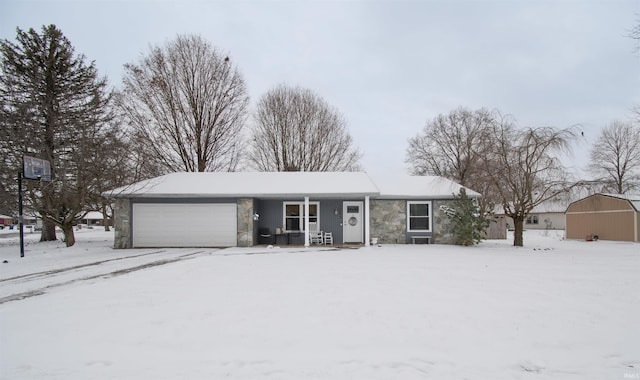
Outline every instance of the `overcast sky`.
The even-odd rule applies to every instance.
[[[15,40],[15,27],[40,29],[43,24],[56,24],[70,40],[78,53],[83,53],[116,88],[121,84],[123,64],[137,61],[153,45],[163,44],[178,34],[199,34],[230,56],[242,72],[250,92],[253,107],[260,96],[278,84],[298,85],[313,90],[344,115],[356,145],[362,152],[364,169],[376,176],[408,171],[405,163],[407,140],[421,131],[427,120],[461,106],[473,108],[485,107],[513,115],[521,126],[553,126],[561,128],[579,124],[586,135],[576,146],[572,166],[580,168],[600,130],[614,119],[630,120],[632,107],[640,103],[640,53],[633,53],[637,43],[626,35],[640,19],[640,3],[636,0],[584,0],[528,1],[524,0],[342,1],[29,1],[4,0],[0,6],[0,38]]]

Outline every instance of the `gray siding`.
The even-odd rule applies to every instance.
[[[316,201],[320,203],[320,230],[327,232],[332,232],[334,240],[334,244],[338,244],[343,241],[342,220],[342,206],[343,200],[333,199],[310,199],[310,203]],[[291,199],[265,199],[256,201],[256,211],[260,216],[257,228],[268,228],[271,234],[275,233],[276,228],[283,228],[283,202],[304,202],[300,199],[289,198]],[[290,244],[304,245],[304,233],[298,234],[289,234]],[[278,243],[284,245],[284,238],[279,238]]]
[[[322,200],[320,204],[321,208],[321,230],[328,232],[332,232],[334,240],[334,243],[343,243],[343,226],[342,222],[343,202],[346,200]]]

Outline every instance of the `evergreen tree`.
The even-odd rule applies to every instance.
[[[77,224],[87,210],[96,179],[95,158],[103,141],[110,117],[107,108],[109,101],[106,78],[99,78],[94,63],[86,65],[84,55],[76,55],[70,42],[53,24],[42,28],[41,35],[32,28],[25,32],[18,27],[16,41],[0,40],[1,71],[0,80],[0,115],[4,123],[0,137],[0,150],[4,158],[2,179],[5,184],[15,184],[15,175],[20,169],[22,155],[34,156],[51,162],[52,182],[27,181],[25,199],[33,210],[37,211],[43,219],[45,226],[41,240],[55,240],[55,224],[63,230],[67,247],[74,244],[73,226]]]
[[[459,194],[455,196],[452,207],[442,206],[441,208],[451,219],[450,229],[454,237],[454,243],[458,245],[468,246],[479,243],[482,239],[482,235],[490,223],[489,219],[480,213],[477,202],[466,194],[465,188],[461,188]]]

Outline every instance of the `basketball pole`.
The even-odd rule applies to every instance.
[[[19,223],[20,247],[20,257],[24,257],[24,222],[23,209],[22,186],[22,172],[18,172],[18,189],[19,211],[19,217],[18,215]]]

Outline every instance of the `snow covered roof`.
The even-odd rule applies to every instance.
[[[169,174],[108,192],[119,197],[173,197],[178,196],[201,197],[299,197],[303,196],[318,197],[354,196],[377,195],[378,189],[366,173],[360,172],[210,172],[186,173],[182,172]]]
[[[409,176],[405,175],[385,178],[376,178],[375,182],[380,190],[380,194],[378,198],[397,199],[425,198],[425,197],[437,199],[451,199],[454,194],[459,194],[460,190],[463,186],[443,177],[435,176]],[[482,195],[477,192],[465,187],[468,197],[479,197]]]
[[[83,219],[96,220],[100,220],[104,219],[104,217],[102,213],[98,211],[89,211],[84,217]]]
[[[568,206],[571,202],[567,200],[557,199],[551,199],[536,206],[531,210],[530,214],[551,213],[560,213],[564,214]]]
[[[433,176],[399,176],[373,182],[367,173],[361,172],[222,172],[186,173],[182,172],[169,174],[110,191],[106,194],[121,197],[242,197],[275,198],[308,196],[315,198],[363,196],[392,199],[426,199],[451,198],[453,194],[458,194],[461,186],[445,178]],[[476,192],[467,188],[467,194],[473,198],[481,195]]]

